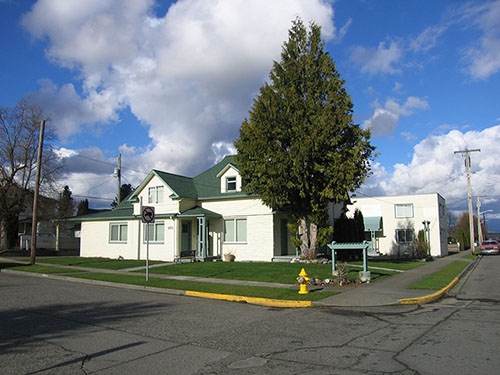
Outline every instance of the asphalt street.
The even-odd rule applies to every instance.
[[[495,288],[499,281],[500,257],[486,257],[479,260],[450,292],[437,301],[423,305],[391,305],[356,308],[330,306],[305,309],[287,309],[197,298],[148,291],[72,282],[12,272],[0,272],[0,374],[126,374],[147,373],[170,374],[372,374],[493,374],[500,368],[500,357],[497,353],[500,342],[500,288]]]

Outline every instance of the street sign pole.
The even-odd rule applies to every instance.
[[[146,225],[147,234],[146,235],[146,281],[149,281],[149,232],[149,227],[150,223],[148,222]]]
[[[142,222],[146,224],[146,281],[149,281],[149,245],[150,227],[149,227],[151,223],[154,223],[155,219],[155,212],[154,207],[146,206],[142,208]]]

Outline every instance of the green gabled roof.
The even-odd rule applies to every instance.
[[[176,197],[191,198],[197,198],[197,192],[192,178],[187,177],[173,174],[156,170],[153,170],[156,175],[172,190],[174,191]]]
[[[133,218],[133,204],[137,196],[155,175],[163,181],[174,193],[174,198],[190,198],[202,200],[207,199],[244,197],[250,195],[244,192],[222,193],[221,191],[219,174],[229,165],[237,169],[234,159],[234,155],[230,155],[223,158],[220,162],[193,178],[183,176],[157,170],[152,170],[137,188],[113,210],[74,217],[72,221],[103,220],[122,220]],[[179,215],[192,216],[216,216],[219,214],[197,207],[195,207]]]
[[[221,217],[221,215],[212,211],[197,206],[183,212],[177,216],[182,218],[193,217],[215,217],[213,218]]]
[[[133,202],[130,200],[124,200],[117,206],[112,210],[105,211],[101,212],[78,216],[74,217],[73,221],[82,221],[93,220],[91,221],[100,220],[121,220],[130,219],[133,215]]]
[[[243,196],[247,196],[248,194],[240,192],[228,193],[222,193],[220,183],[219,173],[229,165],[235,168],[238,168],[234,162],[234,155],[230,155],[225,157],[217,164],[193,178],[197,191],[198,199],[211,198],[234,197]]]

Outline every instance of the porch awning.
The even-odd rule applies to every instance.
[[[376,217],[365,217],[363,218],[364,222],[364,227],[366,232],[373,232],[382,231],[382,219],[381,215]]]
[[[197,206],[183,212],[178,215],[177,216],[177,217],[184,218],[201,217],[214,218],[219,218],[223,216],[219,214],[209,210]]]

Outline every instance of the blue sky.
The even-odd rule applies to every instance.
[[[367,196],[438,192],[446,198],[449,209],[458,212],[467,210],[467,193],[463,156],[454,154],[457,150],[481,148],[481,152],[471,154],[473,196],[479,196],[491,231],[500,231],[500,169],[496,160],[500,138],[500,1],[392,0],[251,0],[181,0],[177,1],[127,0],[64,1],[60,0],[0,0],[0,38],[2,43],[0,73],[0,106],[11,106],[27,95],[48,112],[59,139],[57,146],[67,165],[60,185],[68,184],[77,200],[90,196],[92,205],[107,207],[116,193],[116,180],[112,175],[118,154],[122,154],[123,182],[137,185],[151,168],[193,176],[207,168],[226,154],[234,152],[233,143],[259,89],[267,78],[273,61],[278,59],[292,21],[297,16],[321,25],[327,49],[334,60],[354,104],[355,121],[372,131],[372,142],[379,154],[373,165],[373,173],[358,193]]]

